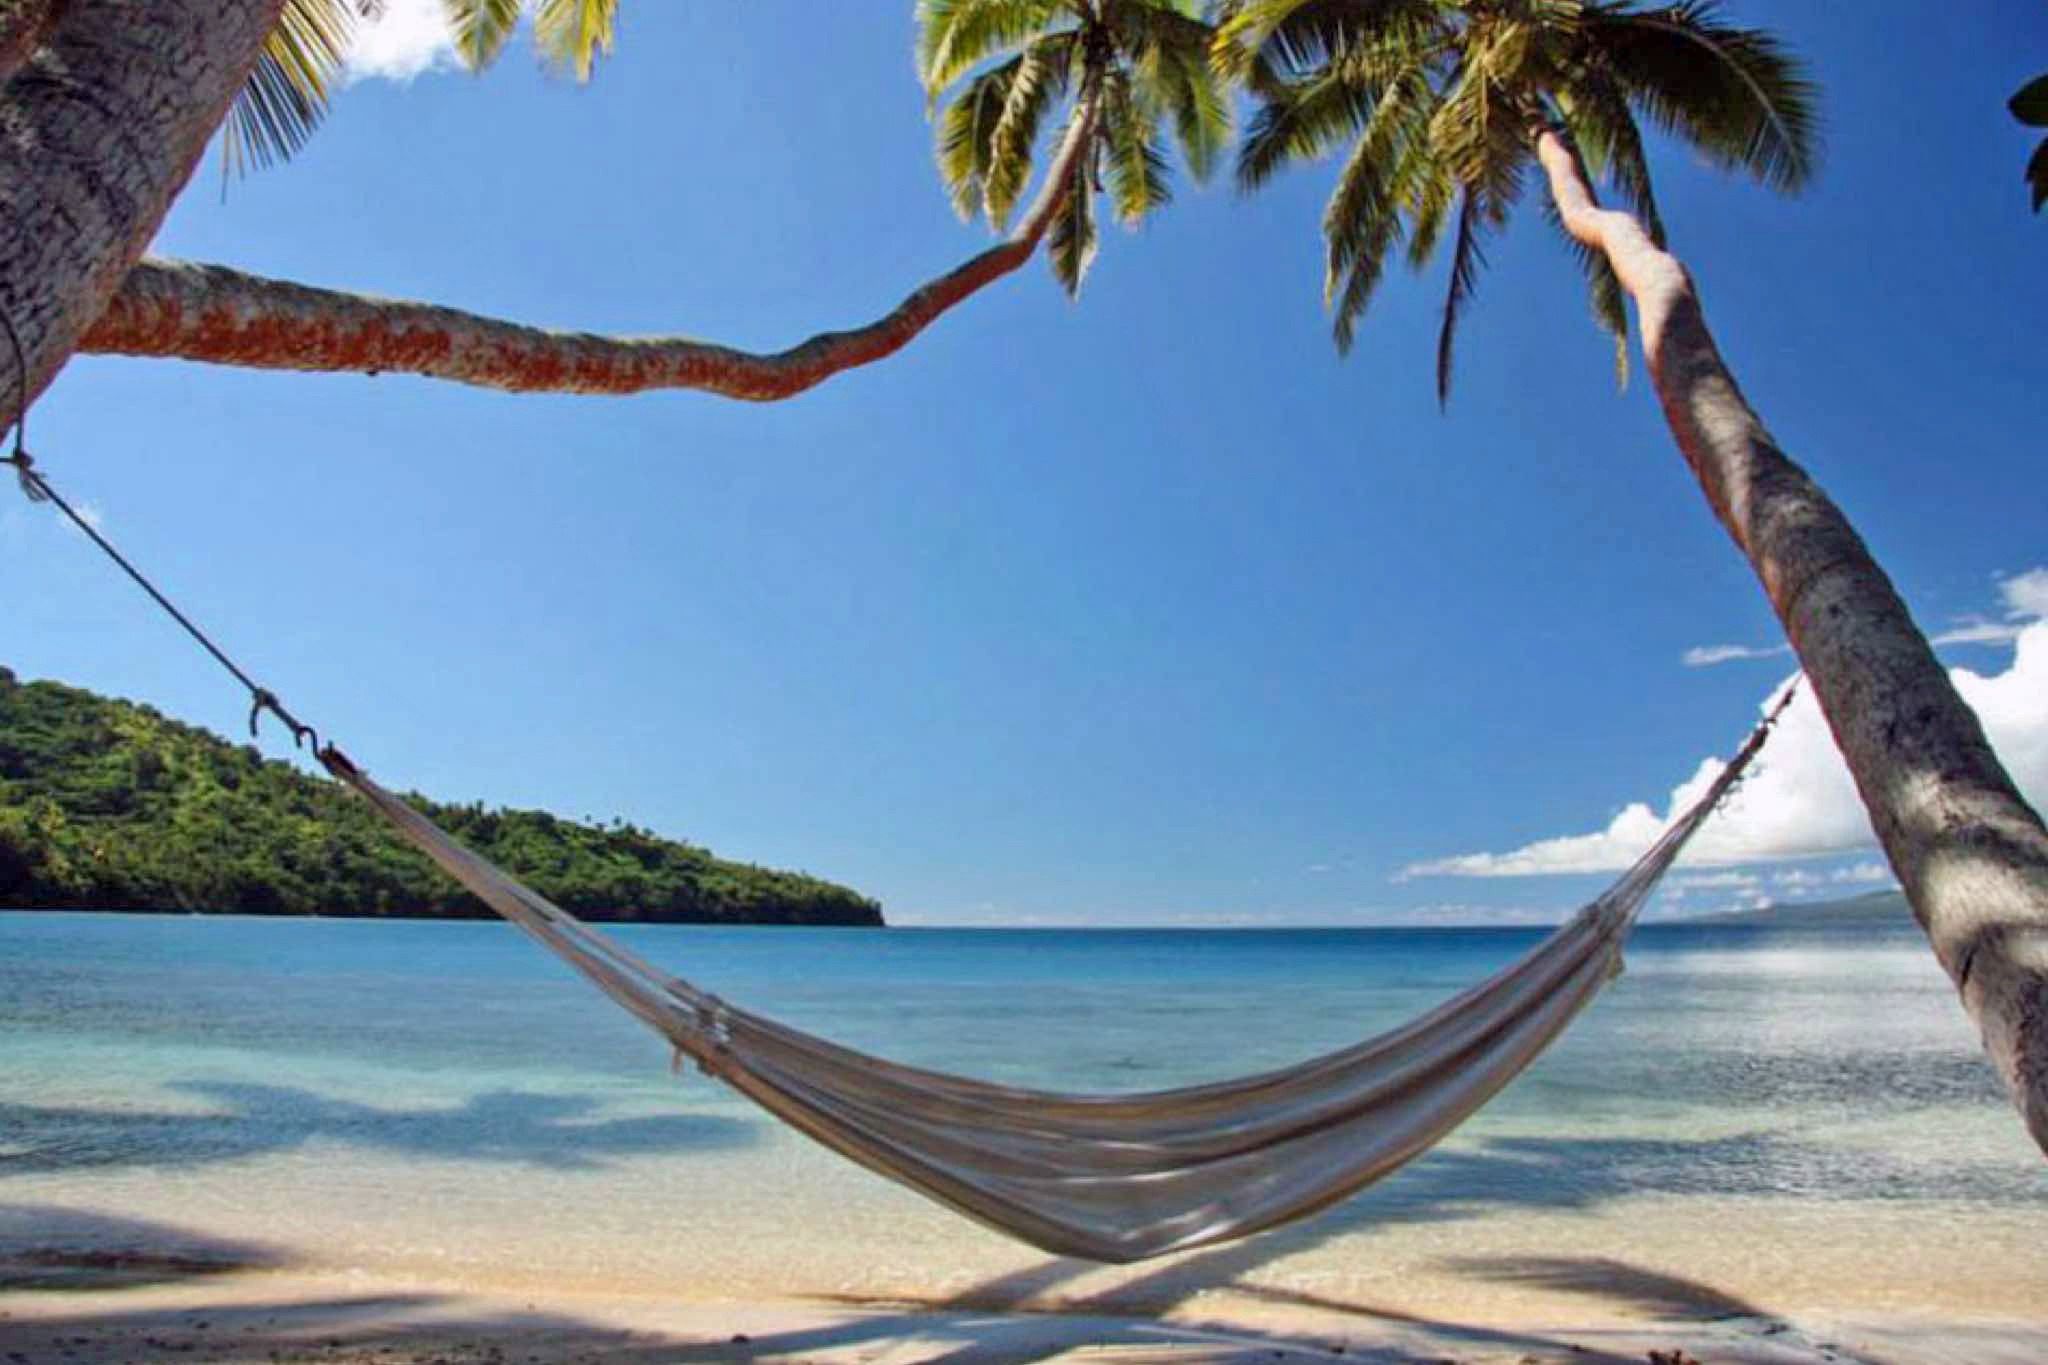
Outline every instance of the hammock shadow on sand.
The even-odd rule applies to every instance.
[[[1963,1198],[2048,1201],[2048,1180],[2028,1184],[1993,1170],[1924,1169],[1781,1134],[1757,1132],[1698,1139],[1604,1139],[1505,1137],[1432,1152],[1388,1181],[1317,1217],[1246,1240],[1176,1256],[1147,1271],[1072,1295],[1062,1287],[1103,1273],[1100,1264],[1076,1257],[1053,1258],[964,1287],[949,1282],[928,1296],[900,1286],[877,1286],[878,1294],[849,1296],[855,1302],[911,1298],[938,1308],[1003,1312],[1028,1310],[1152,1316],[1169,1312],[1207,1291],[1225,1287],[1246,1296],[1285,1299],[1298,1305],[1384,1317],[1379,1309],[1243,1282],[1263,1268],[1343,1238],[1406,1225],[1446,1222],[1531,1211],[1589,1213],[1619,1200],[1649,1197],[1805,1197],[1840,1201]],[[1622,1276],[1611,1261],[1567,1271],[1564,1264],[1503,1258],[1453,1263],[1450,1268],[1473,1278],[1508,1279],[1612,1298],[1639,1309],[1685,1302],[1697,1310],[1718,1292],[1704,1285],[1655,1287],[1644,1275]],[[1712,1316],[1760,1315],[1723,1304]]]
[[[495,1162],[564,1170],[600,1169],[611,1158],[690,1151],[731,1150],[761,1141],[760,1125],[729,1117],[698,1114],[597,1118],[602,1102],[590,1095],[503,1090],[483,1092],[444,1107],[388,1108],[293,1087],[195,1079],[173,1087],[219,1106],[220,1112],[130,1111],[0,1104],[0,1128],[23,1150],[0,1155],[0,1176],[132,1165],[190,1167],[277,1153],[320,1140],[448,1161]]]

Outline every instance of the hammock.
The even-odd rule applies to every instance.
[[[328,772],[367,800],[414,846],[719,1080],[825,1146],[972,1218],[1049,1252],[1122,1263],[1242,1237],[1318,1211],[1398,1168],[1436,1143],[1530,1065],[1621,968],[1623,940],[1651,890],[1763,744],[1774,710],[1707,792],[1617,882],[1513,964],[1401,1028],[1291,1067],[1214,1084],[1126,1095],[1072,1095],[1006,1087],[898,1064],[849,1049],[746,1011],[653,966],[466,849],[330,746],[317,751]]]
[[[1516,962],[1401,1028],[1288,1068],[1208,1085],[1128,1095],[1071,1095],[1006,1087],[902,1065],[842,1047],[739,1008],[649,964],[465,848],[370,778],[253,680],[49,485],[22,444],[27,392],[24,370],[10,464],[31,500],[52,502],[250,692],[250,730],[267,710],[312,748],[329,773],[370,802],[402,836],[502,915],[545,945],[709,1073],[823,1145],[976,1220],[1048,1251],[1108,1262],[1127,1262],[1249,1235],[1322,1209],[1398,1168],[1436,1143],[1530,1065],[1621,968],[1623,942],[1650,891],[1756,755],[1792,695],[1789,688],[1708,790],[1620,879]]]

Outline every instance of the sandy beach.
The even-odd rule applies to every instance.
[[[869,1303],[806,1299],[716,1302],[642,1296],[489,1294],[377,1279],[241,1271],[164,1285],[146,1267],[15,1268],[0,1311],[0,1359],[102,1365],[155,1360],[350,1365],[570,1365],[583,1362],[804,1361],[838,1362],[1227,1361],[1364,1361],[1395,1365],[1549,1365],[1553,1362],[1743,1362],[1747,1365],[1816,1365],[1821,1362],[1897,1365],[2036,1365],[2048,1356],[2048,1326],[2016,1317],[1943,1318],[1909,1314],[1783,1317],[1717,1314],[1708,1286],[1685,1286],[1696,1299],[1565,1319],[1507,1322],[1418,1315],[1354,1301],[1190,1303],[1158,1316],[1088,1310],[1032,1311],[1028,1295],[980,1303]],[[1616,1293],[1653,1297],[1660,1289],[1618,1265],[1605,1270]],[[1586,1268],[1588,1285],[1601,1279],[1601,1267]]]
[[[534,1237],[525,1275],[503,1247],[481,1247],[467,1270],[400,1253],[382,1267],[343,1248],[293,1240],[290,1212],[271,1204],[272,1240],[71,1210],[12,1208],[0,1282],[0,1361],[98,1365],[157,1360],[350,1363],[751,1361],[1362,1360],[1397,1365],[1613,1361],[1858,1362],[1868,1365],[2037,1365],[2048,1356],[2041,1256],[2023,1210],[2002,1227],[1982,1214],[1946,1226],[1922,1207],[1887,1220],[1832,1216],[1794,1201],[1718,1205],[1711,1221],[1679,1202],[1637,1198],[1595,1215],[1526,1214],[1350,1231],[1335,1239],[1287,1232],[1127,1268],[1049,1257],[944,1221],[907,1202],[888,1223],[897,1240],[858,1245],[769,1226],[753,1244],[732,1245],[676,1216],[650,1222],[643,1242],[664,1244],[668,1280],[576,1272],[565,1247]],[[301,1228],[335,1228],[335,1213],[313,1200]],[[40,1252],[28,1245],[37,1227],[52,1239]],[[1332,1261],[1332,1241],[1352,1244],[1343,1261]]]
[[[183,973],[136,975],[162,958],[132,924],[16,922],[15,1026],[0,1048],[0,1365],[157,1361],[459,1361],[1244,1359],[1321,1358],[1390,1362],[1648,1360],[1995,1364],[2048,1361],[2048,1171],[1994,1091],[1921,949],[1775,937],[1751,945],[1648,937],[1630,975],[1537,1072],[1420,1161],[1315,1218],[1246,1240],[1119,1268],[1050,1256],[986,1230],[828,1153],[699,1076],[670,1077],[659,1050],[511,941],[500,958],[486,928],[149,924],[183,953]],[[900,948],[932,960],[887,982],[784,969],[802,938],[761,945],[759,979],[839,1036],[869,1034],[965,1072],[1036,1059],[1018,1079],[1104,1084],[1154,1061],[1149,1077],[1252,1068],[1318,1026],[1333,1038],[1361,1026],[1347,989],[1412,1014],[1418,967],[1455,980],[1480,964],[1413,944],[1376,978],[1338,943],[1284,940],[1155,968],[1200,989],[1095,981],[1066,961],[1063,984],[1013,982],[1064,947],[911,937]],[[1260,950],[1273,978],[1314,983],[1331,1008],[1308,1021],[1258,1012]],[[1153,1037],[1151,1019],[1184,1021],[1220,1001],[1235,1024],[1226,1053]],[[990,1013],[986,980],[1043,1011]],[[711,951],[719,940],[682,934],[669,952]]]

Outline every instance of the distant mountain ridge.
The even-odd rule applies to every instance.
[[[1824,902],[1804,902],[1706,915],[1690,921],[1694,923],[1752,923],[1783,927],[1842,927],[1864,924],[1900,925],[1913,923],[1912,910],[1901,891],[1885,890]]]
[[[24,683],[0,667],[0,908],[138,910],[421,918],[488,918],[493,913],[390,834],[368,806],[339,787],[142,705],[47,681]],[[564,820],[545,812],[443,804],[408,794],[407,800],[457,838],[577,915],[594,920],[734,924],[882,925],[880,904],[850,889],[814,877],[721,860],[706,850],[621,823],[604,827]]]

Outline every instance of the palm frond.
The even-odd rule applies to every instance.
[[[609,54],[613,47],[617,0],[540,0],[534,11],[535,41],[550,64],[572,72],[578,81],[588,81],[597,56]]]
[[[932,99],[973,67],[992,58],[1005,55],[1046,29],[1061,10],[1060,0],[919,0],[916,12],[918,39],[915,57],[920,80]]]
[[[1021,53],[1006,89],[1003,106],[989,132],[988,168],[983,179],[983,204],[989,224],[1002,231],[1028,183],[1043,115],[1066,90],[1075,48],[1075,36],[1069,31],[1038,40]]]
[[[1068,173],[1072,178],[1065,198],[1049,229],[1046,249],[1053,274],[1071,298],[1076,296],[1098,249],[1098,235],[1093,210],[1094,176],[1093,155],[1085,154],[1074,159]]]
[[[2024,125],[2035,127],[2048,126],[2048,73],[2031,80],[2009,99],[2008,108],[2013,117]],[[2025,171],[2025,178],[2030,187],[2032,208],[2037,214],[2048,201],[2048,139],[2044,139],[2034,152]]]
[[[1417,176],[1408,196],[1409,223],[1407,249],[1408,263],[1412,269],[1421,270],[1434,253],[1453,203],[1461,201],[1460,187],[1441,165],[1431,162]]]
[[[1210,26],[1180,8],[1182,0],[1107,0],[1103,7],[1104,22],[1126,55],[1134,81],[1133,95],[1149,112],[1170,114],[1187,168],[1197,181],[1207,180],[1230,136],[1232,122],[1230,102],[1208,55],[1213,33]]]
[[[443,0],[458,54],[464,66],[473,72],[481,72],[491,65],[503,51],[519,22],[522,12],[522,0]]]
[[[2024,125],[2035,127],[2048,127],[2048,74],[2044,74],[2029,81],[2008,100],[2007,107],[2012,116]]]
[[[1586,45],[1608,66],[1636,108],[1662,128],[1684,139],[1717,165],[1746,172],[1761,183],[1781,191],[1796,191],[1809,182],[1818,165],[1820,140],[1815,87],[1799,63],[1768,32],[1722,23],[1713,0],[1683,0],[1659,11],[1640,11],[1625,3],[1588,4],[1582,27]]]
[[[223,172],[246,174],[249,169],[288,159],[303,147],[327,110],[334,85],[348,49],[359,10],[347,0],[287,0],[245,84],[229,109],[222,146]]]
[[[1363,132],[1377,103],[1379,91],[1326,73],[1314,78],[1273,88],[1255,113],[1240,144],[1235,178],[1239,191],[1248,192],[1261,188],[1286,163],[1325,156],[1341,143]]]
[[[1297,78],[1326,67],[1341,56],[1374,45],[1418,45],[1441,29],[1442,17],[1438,0],[1223,0],[1215,9],[1211,59],[1222,76],[1247,85],[1255,62],[1262,61],[1280,78]]]
[[[1206,182],[1212,175],[1230,141],[1234,123],[1232,106],[1228,95],[1207,61],[1206,52],[1192,53],[1175,52],[1172,58],[1175,76],[1172,110],[1177,142],[1190,174],[1199,182]]]
[[[984,207],[987,180],[994,164],[994,132],[1008,99],[1010,87],[1024,58],[1019,56],[974,77],[942,113],[936,127],[936,156],[940,172],[957,214],[965,221],[972,220]]]
[[[1397,145],[1392,133],[1394,101],[1384,97],[1365,133],[1357,141],[1340,174],[1323,216],[1325,244],[1325,297],[1333,312],[1333,334],[1340,352],[1349,352],[1357,326],[1383,273],[1387,253],[1404,233],[1391,183],[1404,169],[1393,155]]]
[[[1468,190],[1461,198],[1457,222],[1457,229],[1437,350],[1437,385],[1440,407],[1447,406],[1451,380],[1454,336],[1458,322],[1476,290],[1478,274],[1486,263],[1480,238],[1485,218],[1478,199]]]
[[[1124,226],[1135,229],[1152,210],[1167,204],[1171,197],[1167,164],[1156,143],[1154,122],[1133,94],[1131,77],[1121,71],[1112,71],[1106,78],[1101,135],[1108,162],[1108,184],[1113,211]]]
[[[1526,171],[1534,160],[1534,151],[1521,116],[1503,89],[1497,86],[1487,92],[1486,139],[1478,175],[1471,183],[1490,222],[1497,227],[1504,224],[1512,208],[1519,202],[1524,189]]]

